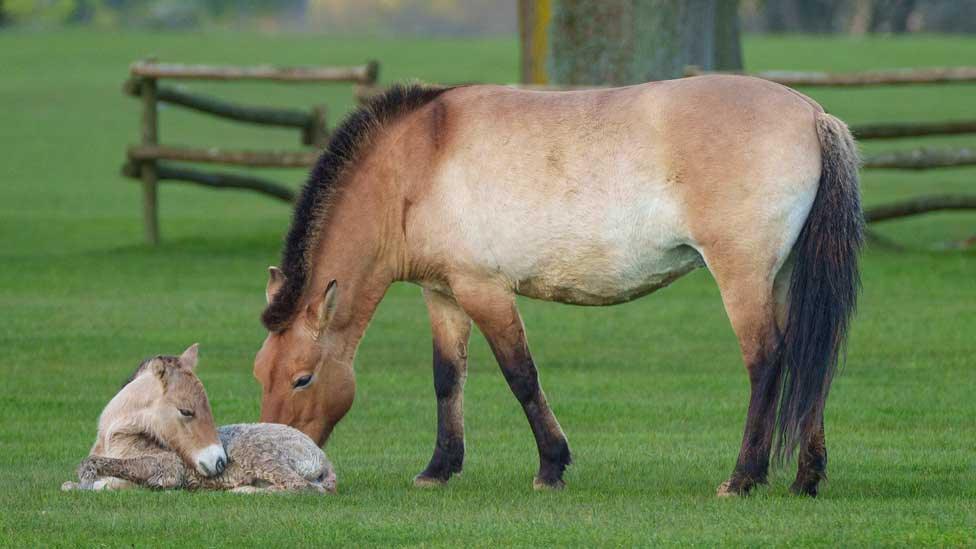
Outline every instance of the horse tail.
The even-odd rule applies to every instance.
[[[825,401],[843,350],[860,287],[858,257],[863,241],[863,222],[858,181],[859,157],[856,144],[847,126],[834,116],[821,112],[817,116],[816,125],[821,148],[822,168],[818,189],[809,214],[794,246],[794,264],[789,286],[787,319],[782,336],[783,386],[777,421],[775,455],[782,460],[790,457],[799,443],[821,428]]]

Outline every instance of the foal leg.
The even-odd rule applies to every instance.
[[[730,478],[719,486],[718,496],[745,495],[757,484],[766,483],[776,411],[780,388],[780,361],[778,348],[777,307],[773,289],[772,277],[747,273],[741,274],[720,264],[709,265],[719,284],[725,307],[738,340],[751,385],[751,394],[740,452]]]
[[[540,458],[540,466],[534,481],[535,489],[562,488],[565,484],[562,478],[564,470],[571,462],[571,456],[567,440],[546,399],[538,380],[538,373],[529,351],[523,324],[515,303],[514,296],[509,290],[489,283],[454,288],[458,301],[464,310],[477,325],[486,338],[512,391],[522,406],[535,438]]]
[[[434,388],[437,401],[437,437],[433,455],[424,471],[414,478],[415,486],[439,485],[448,481],[451,475],[462,471],[465,448],[463,418],[463,388],[467,373],[467,349],[472,321],[452,297],[439,292],[425,289],[424,294],[430,318],[433,336],[433,370]]]
[[[175,454],[170,457],[164,455],[156,456],[144,456],[133,458],[113,458],[97,456],[90,456],[83,461],[79,467],[78,474],[82,486],[94,486],[96,477],[111,477],[143,486],[156,489],[170,489],[182,487],[186,469],[181,460]],[[106,483],[104,487],[109,487],[111,483]]]

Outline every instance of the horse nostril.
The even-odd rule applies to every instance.
[[[218,475],[224,472],[226,465],[225,459],[223,458],[218,458],[217,462],[216,463],[216,472]]]

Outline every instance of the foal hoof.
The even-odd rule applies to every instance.
[[[421,488],[433,488],[447,485],[447,480],[421,475],[417,475],[413,481],[414,487]]]
[[[553,481],[546,481],[536,476],[533,481],[533,488],[537,491],[557,491],[565,488],[566,484],[562,479],[557,479]]]
[[[80,484],[70,481],[65,481],[61,486],[61,491],[69,491],[76,490],[80,489]]]

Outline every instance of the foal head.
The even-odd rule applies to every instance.
[[[299,429],[321,446],[326,442],[334,427],[350,409],[355,395],[355,378],[347,342],[341,331],[332,328],[339,291],[334,280],[321,296],[311,301],[284,330],[269,333],[255,359],[254,374],[263,387],[261,422],[286,424]],[[266,294],[269,304],[284,281],[284,274],[273,266]]]
[[[198,347],[195,343],[180,356],[157,356],[144,361],[103,413],[100,425],[114,431],[146,435],[178,453],[186,464],[206,477],[222,473],[227,463],[227,457],[219,438],[205,389],[194,371],[198,360]]]

